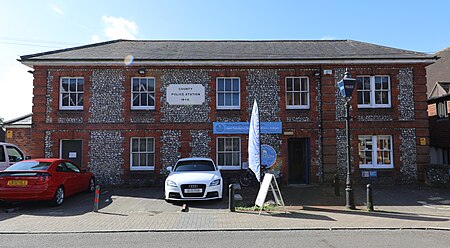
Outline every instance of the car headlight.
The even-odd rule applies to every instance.
[[[215,186],[220,185],[220,181],[222,180],[218,179],[215,179],[217,180],[213,180],[210,184],[209,186]]]
[[[173,187],[177,187],[177,185],[174,181],[168,180],[167,180],[166,184],[167,182],[167,186]]]

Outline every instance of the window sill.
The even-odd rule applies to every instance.
[[[219,170],[225,170],[223,171],[232,170],[241,170],[241,166],[218,166]]]
[[[359,168],[362,169],[392,169],[395,167],[392,165],[359,165]]]
[[[139,167],[130,167],[130,171],[136,172],[139,171],[154,171],[154,166],[148,166],[143,168]]]

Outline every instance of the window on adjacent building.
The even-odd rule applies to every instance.
[[[238,137],[218,137],[217,140],[217,165],[224,169],[240,169],[241,161],[241,139]]]
[[[154,170],[155,158],[155,145],[154,138],[131,138],[131,153],[130,170]]]
[[[358,137],[359,141],[359,147],[358,145],[359,155],[359,164],[360,168],[393,168],[393,157],[392,136],[388,135],[381,135],[375,136],[363,135]]]
[[[286,105],[287,109],[309,109],[309,79],[306,77],[286,77]]]
[[[358,108],[376,108],[391,107],[391,101],[390,80],[389,76],[357,76],[357,88]]]
[[[240,109],[240,78],[232,77],[220,77],[216,79],[217,84],[216,85],[217,93],[216,95],[217,109]]]
[[[62,77],[60,80],[60,109],[67,110],[83,110],[84,84],[84,79],[80,77]]]
[[[437,103],[437,114],[438,118],[447,118],[449,117],[448,108],[447,110],[448,104],[447,106],[447,101],[445,101]]]
[[[131,93],[132,97],[131,101],[132,101],[131,109],[155,109],[155,78],[149,77],[133,77],[131,80]]]

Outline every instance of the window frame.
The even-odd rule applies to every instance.
[[[131,77],[130,82],[130,91],[131,93],[130,98],[130,102],[131,110],[155,110],[156,100],[156,78],[154,77]],[[134,94],[143,94],[141,93],[153,94],[153,106],[141,106],[143,105],[138,106],[134,106]],[[147,80],[147,87],[148,87],[148,80],[151,79],[153,80],[153,91],[150,91],[147,89],[147,91],[134,91],[133,88],[133,80],[136,79],[140,79],[138,80],[145,79]]]
[[[448,104],[446,100],[444,100],[444,101],[436,103],[436,110],[437,118],[440,119],[447,119],[449,117]]]
[[[85,86],[84,88],[85,82],[84,77],[60,77],[60,82],[59,87],[60,85],[59,92],[59,109],[62,110],[82,110],[84,109],[84,95],[85,97],[84,90]],[[77,94],[77,100],[78,98],[78,94],[82,94],[83,102],[82,106],[64,106],[63,103],[63,94],[69,94],[69,103],[70,101],[70,96],[71,92],[73,94]],[[75,79],[76,80],[76,84],[77,86],[75,91],[74,92],[70,91],[70,83],[69,84],[69,91],[65,92],[63,92],[63,82],[64,78],[69,80],[69,83],[71,79]],[[78,91],[78,80],[83,80],[83,87],[82,91]]]
[[[156,146],[155,141],[156,139],[153,137],[134,137],[130,138],[130,161],[129,166],[130,164],[130,171],[154,171],[155,169],[156,156],[155,147]],[[148,154],[153,154],[153,166],[144,165],[133,165],[133,155],[137,153],[139,156],[141,153]],[[150,151],[148,149],[146,144],[146,150],[147,151],[140,151],[140,145],[141,140],[145,140],[145,141],[147,145],[149,139],[152,140],[153,147],[151,148],[154,150]],[[138,148],[138,152],[133,152],[133,140],[139,140]],[[140,160],[140,155],[139,158]]]
[[[242,159],[242,142],[241,137],[235,136],[222,136],[216,138],[216,166],[221,170],[239,170],[241,169]],[[233,154],[237,154],[239,157],[238,156],[239,161],[239,165],[223,165],[219,164],[219,154],[222,153],[226,153],[228,152],[226,151],[219,151],[219,140],[221,139],[238,139],[239,143],[239,151],[235,151],[233,150],[231,151],[232,155],[233,156]],[[228,151],[229,154],[231,152],[229,151]],[[233,161],[233,157],[232,157],[232,158]]]
[[[289,76],[285,77],[285,95],[286,109],[310,109],[310,86],[309,77],[305,76]],[[297,93],[300,94],[300,105],[288,105],[288,92],[289,94],[293,94]],[[300,79],[300,90],[296,91],[294,86],[292,87],[292,91],[288,91],[288,79]],[[306,93],[306,100],[307,104],[302,106],[301,101],[302,97],[301,97],[303,93]],[[307,89],[306,90],[302,89],[302,79],[306,79],[306,85]]]
[[[358,102],[358,108],[390,108],[392,105],[392,90],[391,79],[390,75],[372,75],[374,76],[366,75],[358,75],[359,76],[356,76],[357,102],[358,100],[358,93],[363,90],[358,88],[358,78],[362,78],[369,77],[370,79],[370,100],[369,104],[361,104]],[[388,98],[388,103],[386,104],[377,104],[375,98],[376,100],[376,92],[379,91],[386,91],[385,89],[378,90],[376,89],[375,78],[377,77],[387,77],[388,81],[388,90],[387,88]],[[365,92],[368,89],[364,89]]]
[[[371,155],[372,163],[370,164],[363,164],[359,163],[359,168],[364,169],[390,169],[394,168],[393,145],[393,139],[392,135],[359,135],[358,138],[358,159],[360,158],[360,154],[362,150],[361,151],[360,144],[360,139],[362,138],[366,138],[370,137],[371,138],[372,146]],[[381,138],[385,139],[388,138],[389,140],[390,147],[389,148],[390,164],[379,164],[378,161],[378,142]],[[385,151],[387,150],[382,150]]]
[[[239,110],[241,107],[241,81],[240,77],[217,77],[216,80],[216,109],[221,110]],[[225,105],[225,97],[224,100],[224,104],[223,106],[219,106],[219,94],[232,94],[232,97],[234,94],[238,94],[238,104],[237,106],[233,105]],[[230,91],[224,90],[226,89],[225,82],[226,79],[231,79],[231,89]],[[219,82],[220,78],[224,80],[224,89],[223,91],[219,91]],[[238,91],[233,90],[233,80],[234,80],[237,79],[238,81]],[[231,99],[233,100],[233,96]]]

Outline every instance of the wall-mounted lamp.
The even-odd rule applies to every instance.
[[[138,72],[140,75],[145,75],[145,74],[147,70],[146,68],[140,68],[139,67]]]
[[[33,70],[29,70],[26,72],[33,74],[35,72]]]

